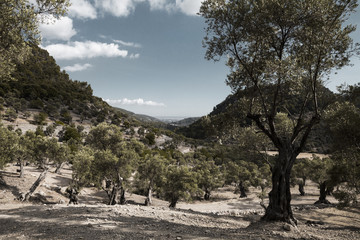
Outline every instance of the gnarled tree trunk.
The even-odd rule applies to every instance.
[[[303,181],[301,181],[301,183],[300,181],[298,185],[299,187],[300,196],[305,196],[304,185]]]
[[[285,221],[290,223],[293,221],[296,223],[290,204],[291,200],[290,185],[290,176],[291,170],[297,155],[291,151],[289,151],[285,148],[286,149],[280,149],[279,152],[278,158],[275,165],[272,169],[272,189],[269,194],[269,204],[267,208],[263,217],[264,220],[274,220]]]
[[[61,174],[61,171],[63,167],[66,163],[67,162],[62,162],[62,163],[58,165],[55,171],[56,174]]]
[[[125,192],[125,191],[124,187],[121,187],[120,189],[121,193],[120,198],[120,204],[123,205],[126,203]]]
[[[20,168],[20,173],[19,178],[23,178],[24,176],[24,161],[20,159],[19,158]]]
[[[175,208],[178,200],[180,198],[176,197],[172,197],[172,199],[171,199],[169,207],[171,208]]]
[[[316,204],[332,204],[326,199],[327,193],[327,185],[325,180],[324,182],[323,182],[319,185],[320,191],[320,195],[319,200],[314,203]]]
[[[208,201],[209,199],[210,201],[210,194],[211,196],[210,190],[206,189],[205,188],[204,200]]]
[[[240,181],[239,186],[240,194],[240,198],[246,198],[247,196],[246,192],[246,188],[244,186],[242,181]]]
[[[145,201],[145,206],[149,206],[152,205],[152,189],[151,185],[148,189],[147,197]]]
[[[119,187],[115,185],[114,185],[112,189],[111,194],[109,196],[109,205],[114,205],[118,203],[119,203],[119,199],[120,187]]]

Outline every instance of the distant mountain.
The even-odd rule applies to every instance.
[[[170,125],[178,127],[184,127],[188,126],[192,124],[201,118],[199,117],[189,117],[191,118],[187,118],[177,121],[171,122]]]
[[[164,125],[165,126],[164,122],[157,118],[150,116],[142,114],[137,114],[127,110],[121,108],[115,107],[113,107],[115,110],[132,117],[137,120],[144,123],[151,123],[155,124]]]

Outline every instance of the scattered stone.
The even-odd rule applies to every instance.
[[[291,231],[292,230],[292,226],[289,224],[285,224],[283,227],[284,230],[287,231]]]
[[[323,225],[326,224],[322,221],[313,221],[309,220],[304,224],[311,226]]]
[[[178,236],[177,235],[176,240],[182,240],[182,237]]]

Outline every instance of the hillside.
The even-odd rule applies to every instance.
[[[75,118],[78,123],[85,123],[95,125],[104,121],[118,125],[126,122],[133,126],[140,126],[141,122],[152,123],[158,123],[158,120],[145,116],[139,116],[125,110],[113,108],[100,98],[93,95],[93,91],[90,85],[85,82],[76,81],[71,80],[66,72],[61,70],[53,58],[46,51],[34,45],[32,49],[33,55],[23,64],[18,64],[16,70],[13,74],[14,81],[0,82],[0,110],[3,111],[3,116],[5,120],[12,121],[19,117],[26,119],[31,119],[33,113],[42,113],[53,122],[57,121],[66,124],[70,124]]]

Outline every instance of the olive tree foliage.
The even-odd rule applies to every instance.
[[[227,64],[231,70],[226,82],[234,92],[241,90],[247,92],[246,97],[241,99],[248,116],[270,140],[279,151],[278,157],[272,167],[272,189],[269,195],[269,204],[263,218],[269,220],[295,221],[291,208],[290,179],[290,173],[297,155],[302,151],[313,126],[320,121],[322,106],[321,98],[324,80],[331,70],[345,66],[356,50],[349,35],[355,30],[354,26],[344,24],[349,14],[354,11],[357,6],[357,0],[269,0],[265,1],[231,0],[205,0],[200,9],[200,15],[204,17],[207,24],[206,35],[203,43],[206,50],[206,59],[219,60],[223,55],[228,57]],[[278,125],[275,121],[279,111],[285,112],[292,118],[292,124],[290,134],[282,135]],[[293,98],[300,99],[299,107],[292,111],[287,104]]]
[[[357,203],[357,196],[360,192],[360,132],[359,128],[360,122],[360,109],[348,102],[343,103],[336,103],[330,107],[326,113],[326,121],[330,129],[330,133],[334,141],[332,148],[332,157],[334,166],[330,173],[332,180],[341,183],[342,188],[334,192],[334,196],[344,205],[348,205],[351,203]]]
[[[40,15],[51,15],[58,18],[66,14],[67,7],[69,7],[69,0],[38,0],[34,1],[22,0],[2,0],[0,4],[0,29],[1,33],[0,42],[0,80],[4,80],[9,79],[11,74],[15,68],[16,63],[25,61],[24,60],[28,57],[31,52],[31,43],[36,45],[40,43],[40,36],[38,26],[41,19]]]
[[[6,164],[15,160],[16,152],[16,144],[18,141],[18,136],[15,132],[11,131],[6,128],[2,126],[0,126],[0,169],[2,169]]]
[[[132,173],[134,172],[141,154],[145,146],[135,139],[127,140],[123,138],[121,130],[118,126],[102,123],[91,129],[85,141],[86,144],[94,150],[93,157],[93,161],[88,161],[90,172],[85,174],[91,174],[92,183],[104,189],[107,193],[109,198],[109,204],[113,205],[118,203],[123,204],[125,203],[125,191],[128,178],[130,178]],[[80,161],[84,161],[83,157],[79,154]],[[74,159],[77,160],[77,154]]]
[[[310,161],[309,174],[310,179],[314,182],[318,184],[318,189],[319,187],[320,193],[319,200],[315,202],[315,204],[319,204],[321,203],[326,204],[330,204],[330,203],[326,198],[327,194],[327,190],[328,188],[332,188],[337,184],[332,177],[331,178],[330,172],[333,167],[333,161],[331,158],[327,158],[321,159],[320,157],[314,156],[312,160]]]
[[[216,165],[214,160],[202,158],[200,158],[196,160],[194,170],[197,173],[198,177],[198,187],[204,191],[204,200],[210,200],[211,192],[220,187],[224,184],[224,177],[219,166]]]
[[[186,200],[190,200],[194,194],[198,191],[197,178],[197,173],[193,171],[189,166],[181,165],[169,165],[166,169],[165,176],[161,185],[161,192],[166,200],[170,202],[169,207],[174,208],[176,207],[177,203],[180,199]]]
[[[147,154],[139,160],[136,177],[136,183],[138,186],[138,188],[142,188],[145,192],[147,197],[145,201],[145,206],[152,205],[152,195],[154,190],[159,187],[163,178],[165,173],[166,167],[170,162],[169,160],[159,154],[159,153],[155,151]]]
[[[240,193],[240,198],[246,198],[247,196],[247,190],[248,192],[250,186],[254,186],[255,187],[259,186],[261,182],[264,179],[260,179],[260,173],[257,165],[251,162],[240,160],[241,161],[233,162],[228,162],[225,167],[226,167],[226,178],[227,182],[234,183],[235,183],[237,189]]]
[[[311,166],[311,160],[307,158],[302,158],[304,159],[298,159],[296,163],[294,165],[293,171],[291,176],[293,184],[297,184],[298,186],[299,192],[301,196],[305,196],[306,193],[304,189],[306,182],[309,177],[309,173]]]

